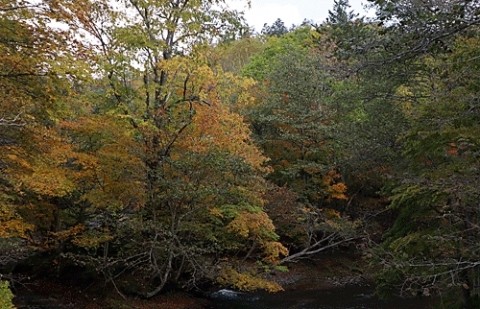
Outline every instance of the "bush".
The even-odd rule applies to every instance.
[[[9,288],[9,283],[6,281],[0,281],[0,308],[5,309],[11,309],[15,308],[12,302],[14,296],[10,289]]]

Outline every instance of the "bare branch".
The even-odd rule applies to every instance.
[[[19,113],[13,118],[6,118],[4,117],[0,118],[0,126],[6,126],[21,127],[26,125],[26,122],[22,119],[21,118],[21,114],[23,113]]]

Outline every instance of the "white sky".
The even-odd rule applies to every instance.
[[[260,31],[265,23],[272,24],[278,18],[282,19],[288,28],[293,24],[300,24],[305,18],[319,23],[325,20],[328,15],[328,11],[333,8],[334,0],[251,0],[251,9],[246,8],[246,1],[236,0],[230,0],[230,6],[237,9],[245,11],[245,16],[249,24],[254,27],[256,31]],[[367,14],[362,6],[368,1],[364,0],[350,0],[351,9],[363,16]],[[371,12],[367,15],[374,16]]]

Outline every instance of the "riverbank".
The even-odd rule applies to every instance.
[[[373,279],[366,270],[366,265],[359,257],[348,252],[338,252],[320,255],[317,258],[290,264],[288,273],[277,270],[270,272],[267,277],[283,286],[285,291],[277,294],[259,293],[230,294],[225,297],[207,297],[215,290],[205,291],[203,295],[176,291],[171,291],[148,300],[129,297],[124,299],[115,291],[114,287],[97,283],[86,286],[71,285],[64,282],[52,280],[47,281],[35,280],[24,286],[18,286],[15,291],[16,297],[14,301],[17,308],[56,309],[159,309],[252,308],[297,308],[296,304],[305,304],[300,308],[310,308],[307,304],[314,304],[312,308],[321,301],[326,301],[326,308],[333,308],[347,298],[356,304],[370,303],[381,309],[384,302],[375,297]],[[412,308],[425,308],[415,306],[416,302],[422,305],[429,303],[425,300],[420,300],[408,305]]]
[[[199,297],[193,294],[180,291],[171,291],[148,300],[130,297],[124,298],[117,293],[112,285],[107,285],[100,283],[81,284],[73,279],[68,281],[56,279],[35,278],[33,275],[32,278],[22,280],[22,284],[14,284],[15,297],[14,302],[17,308],[56,308],[60,309],[79,308],[92,309],[103,308],[142,308],[199,309],[212,307],[212,300],[205,296]],[[270,272],[267,277],[283,286],[286,291],[293,291],[319,289],[327,290],[349,284],[361,285],[370,280],[361,272],[358,258],[349,254],[338,254],[330,255],[320,255],[317,259],[289,264],[289,272],[275,271]],[[208,295],[212,291],[206,291],[204,295]]]

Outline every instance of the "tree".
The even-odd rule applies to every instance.
[[[282,36],[287,33],[288,33],[288,30],[285,25],[283,21],[279,18],[270,26],[265,23],[261,31],[261,34],[268,36],[274,36],[278,37]]]
[[[249,62],[242,68],[242,75],[249,77],[261,82],[266,80],[268,76],[277,65],[280,58],[287,53],[292,50],[300,52],[300,51],[307,52],[313,39],[313,33],[310,26],[306,27],[301,27],[281,37],[269,37],[266,42],[264,47],[261,52],[253,56]]]
[[[302,27],[295,30],[280,38],[271,38],[262,54],[255,56],[244,70],[245,74],[264,82],[263,87],[258,92],[258,101],[243,110],[250,122],[257,141],[271,160],[273,171],[268,178],[273,184],[268,194],[269,198],[268,211],[283,237],[297,252],[282,260],[286,262],[311,255],[352,240],[351,236],[358,223],[351,221],[333,208],[336,201],[346,200],[346,188],[336,162],[333,146],[332,130],[337,111],[333,100],[336,78],[331,73],[331,64],[326,54],[312,48],[316,33],[309,27]]]
[[[394,52],[394,57],[389,61],[398,61],[412,58],[429,53],[433,49],[441,50],[449,47],[452,39],[455,35],[479,24],[480,23],[479,14],[480,7],[476,1],[461,0],[445,1],[399,1],[395,0],[383,1],[369,0],[374,4],[377,9],[377,17],[381,23],[387,25],[384,30],[388,33],[402,33],[403,35],[392,36],[388,43],[388,50]]]
[[[477,259],[478,249],[475,233],[478,227],[475,203],[478,180],[474,175],[477,168],[475,153],[478,146],[478,117],[477,104],[472,101],[478,90],[474,76],[478,75],[478,62],[470,56],[475,52],[479,33],[458,37],[449,54],[427,57],[423,59],[428,65],[424,72],[425,81],[408,88],[409,95],[420,98],[411,107],[410,113],[414,124],[404,141],[405,171],[401,178],[402,183],[394,188],[391,207],[399,211],[399,216],[380,250],[384,265],[382,276],[382,287],[389,289],[395,284],[400,284],[404,293],[419,291],[427,294],[455,292],[463,294],[463,306],[474,308],[476,291],[472,284],[478,276],[478,266]]]
[[[263,51],[264,45],[260,39],[255,37],[249,37],[229,42],[226,42],[213,49],[208,52],[209,61],[209,65],[213,68],[220,64],[223,71],[232,73],[239,76],[245,66],[250,62],[252,57]]]
[[[171,132],[169,126],[160,131],[155,127],[144,125],[140,128],[127,127],[129,121],[102,116],[91,119],[79,119],[64,124],[79,152],[94,159],[94,163],[86,174],[81,177],[77,186],[87,204],[83,214],[85,228],[68,239],[72,244],[90,251],[89,255],[71,253],[68,257],[74,261],[88,261],[94,267],[101,270],[109,281],[115,282],[120,275],[134,271],[144,274],[148,281],[141,283],[144,288],[130,286],[129,290],[149,298],[160,292],[169,283],[191,287],[205,279],[214,280],[219,275],[217,266],[222,256],[231,254],[233,250],[247,252],[245,257],[260,257],[267,263],[274,263],[288,252],[277,240],[273,225],[263,209],[264,184],[261,175],[267,171],[263,166],[266,160],[250,140],[250,133],[240,116],[230,111],[219,99],[216,82],[222,79],[204,64],[196,63],[187,57],[171,59],[168,73],[176,77],[169,80],[173,93],[182,96],[185,90],[184,80],[189,74],[189,86],[205,90],[201,93],[202,99],[209,104],[179,104],[171,107]],[[161,139],[161,143],[176,143],[162,147],[170,147],[168,157],[164,158],[160,167],[161,176],[151,189],[145,169],[143,147],[138,141],[139,136],[154,133],[166,138]],[[235,263],[231,262],[219,269],[236,268]],[[263,285],[253,284],[255,277],[250,277],[253,289]],[[178,123],[183,123],[181,134],[177,133]],[[274,285],[265,283],[263,287],[273,289]],[[148,201],[149,195],[154,198],[152,205]],[[127,282],[119,288],[125,290]]]
[[[465,306],[474,306],[475,291],[470,284],[477,276],[476,264],[467,258],[478,249],[472,243],[459,239],[473,239],[467,231],[477,223],[462,219],[473,215],[468,196],[474,196],[472,189],[477,182],[466,169],[475,165],[467,155],[457,156],[461,152],[457,139],[468,140],[466,149],[476,144],[466,131],[475,132],[471,120],[476,117],[475,107],[467,113],[466,108],[475,106],[470,99],[456,97],[457,91],[467,94],[475,93],[474,87],[467,90],[457,78],[459,70],[466,74],[476,74],[475,58],[455,60],[467,45],[457,44],[476,37],[478,21],[475,14],[479,6],[475,3],[460,1],[443,2],[387,1],[374,1],[378,6],[379,24],[361,24],[357,37],[368,32],[372,34],[363,44],[339,45],[342,53],[337,53],[349,75],[355,74],[345,93],[359,92],[347,101],[356,103],[346,108],[348,119],[340,128],[345,142],[341,156],[340,165],[354,171],[376,170],[381,180],[373,182],[370,175],[359,182],[374,184],[374,192],[384,187],[383,192],[392,198],[390,210],[396,211],[398,216],[381,246],[377,247],[377,262],[385,266],[380,275],[380,288],[393,293],[399,290],[404,293],[463,293]],[[357,151],[369,151],[373,152],[353,160]],[[472,65],[471,70],[461,69],[467,59]],[[350,185],[351,181],[348,171],[345,176]],[[347,124],[352,120],[355,131]],[[462,177],[448,176],[458,172]],[[351,168],[355,161],[362,164]],[[457,65],[449,66],[452,61]]]
[[[68,46],[61,45],[69,40],[69,36],[57,29],[51,29],[46,25],[50,17],[49,11],[51,7],[44,3],[32,4],[22,1],[1,1],[0,6],[0,20],[2,36],[0,43],[0,86],[7,94],[0,99],[0,125],[2,129],[0,135],[0,168],[3,173],[0,177],[1,223],[0,233],[2,250],[0,260],[2,264],[13,263],[26,257],[34,249],[44,246],[43,240],[33,236],[37,234],[37,227],[49,223],[39,218],[34,218],[36,214],[43,213],[46,220],[53,211],[52,199],[69,194],[72,188],[69,177],[58,165],[66,162],[71,149],[63,144],[63,140],[54,128],[55,116],[59,108],[57,98],[64,96],[71,89],[67,77],[77,72],[75,62],[67,57],[56,56],[69,53],[69,48],[75,48],[75,44]],[[57,62],[61,62],[69,67],[69,73]]]
[[[222,270],[233,270],[238,276],[229,280],[240,280],[243,288],[265,288],[278,291],[279,286],[249,275],[250,284],[245,285],[244,268],[240,262],[225,263],[223,257],[241,253],[274,265],[288,251],[279,242],[272,223],[263,209],[265,158],[251,141],[250,133],[241,116],[231,111],[224,98],[232,105],[251,101],[247,93],[235,98],[228,96],[250,87],[253,81],[226,74],[220,69],[214,71],[207,65],[201,45],[234,33],[242,23],[239,13],[223,9],[223,1],[128,1],[117,3],[84,0],[79,2],[57,1],[42,2],[31,6],[24,2],[6,3],[1,13],[5,41],[0,41],[1,71],[0,82],[12,95],[4,98],[0,107],[1,144],[0,213],[1,263],[16,263],[30,253],[14,249],[25,243],[32,244],[55,264],[60,274],[65,265],[74,265],[101,275],[121,293],[126,290],[145,297],[155,296],[169,283],[193,288],[201,280],[216,280]],[[61,23],[63,30],[47,27],[49,19]],[[134,272],[141,273],[137,280],[123,280]],[[81,44],[74,43],[78,36],[89,37]],[[234,81],[228,89],[221,81]],[[10,109],[22,103],[23,110]],[[223,280],[224,285],[237,283]]]
[[[344,25],[352,22],[358,15],[359,14],[356,14],[352,11],[347,11],[350,7],[349,1],[347,0],[334,0],[334,5],[332,9],[333,11],[329,10],[328,13],[329,17],[327,18],[327,22],[328,24],[339,25]]]
[[[88,261],[91,266],[101,270],[106,279],[115,285],[121,275],[137,271],[146,277],[137,287],[130,286],[129,291],[148,298],[158,294],[169,283],[194,287],[198,280],[214,279],[218,270],[215,266],[220,255],[231,254],[232,250],[250,251],[246,256],[262,256],[266,263],[275,263],[286,250],[277,240],[273,225],[263,210],[261,173],[266,172],[262,165],[266,160],[249,140],[249,133],[240,117],[231,111],[218,99],[222,97],[216,83],[226,78],[221,70],[214,72],[205,63],[200,44],[219,34],[217,26],[228,17],[231,22],[236,15],[232,12],[213,9],[215,1],[156,1],[129,1],[134,18],[127,18],[107,3],[91,3],[91,9],[85,12],[66,6],[58,9],[77,14],[78,20],[97,40],[99,55],[104,61],[104,75],[111,92],[96,103],[95,110],[62,124],[66,134],[86,163],[77,162],[86,171],[76,179],[76,189],[85,208],[73,215],[81,224],[79,231],[76,224],[65,230],[66,243],[86,250],[88,254],[79,254],[72,250],[67,256],[76,263]],[[232,175],[231,170],[241,171],[243,178]],[[98,14],[105,5],[110,15]],[[125,23],[122,27],[114,26],[120,19]],[[127,283],[118,290],[126,290]]]

